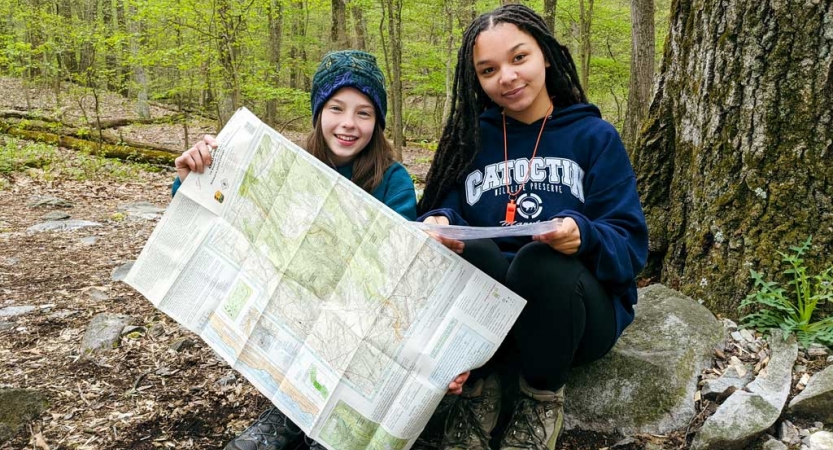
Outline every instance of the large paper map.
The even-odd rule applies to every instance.
[[[485,363],[493,354],[521,311],[525,301],[439,244],[359,188],[261,122],[246,109],[239,110],[220,133],[211,168],[202,174],[191,174],[182,185],[125,281],[147,297],[155,306],[197,334],[315,440],[332,449],[407,449],[413,443],[456,375]]]

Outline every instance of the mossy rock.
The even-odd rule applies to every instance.
[[[27,389],[4,389],[0,388],[0,446],[13,437],[23,425],[39,416],[44,411],[48,404],[44,396],[38,391]]]

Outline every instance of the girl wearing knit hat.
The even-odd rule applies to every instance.
[[[313,131],[307,137],[306,150],[410,221],[416,219],[416,198],[413,182],[404,166],[394,160],[391,146],[384,136],[385,118],[387,103],[384,78],[373,55],[360,51],[349,50],[330,53],[324,56],[312,80],[311,101]],[[311,450],[325,449],[322,445],[306,437],[300,429],[279,410],[273,406],[261,414],[259,418],[240,435],[227,444],[225,450],[284,450],[300,448],[303,438]],[[191,171],[202,172],[211,162],[210,149],[217,146],[214,136],[207,136],[176,159],[175,164],[178,174],[173,186],[173,195]]]
[[[416,216],[416,200],[413,182],[404,166],[394,160],[391,146],[384,136],[385,120],[387,105],[384,77],[373,55],[362,51],[347,50],[328,53],[322,60],[312,80],[311,103],[313,130],[307,138],[306,150],[407,219],[414,220]],[[213,136],[207,135],[174,161],[178,175],[172,189],[173,195],[191,171],[202,172],[211,162],[210,150],[218,145]]]

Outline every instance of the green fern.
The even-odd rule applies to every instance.
[[[815,342],[821,343],[833,348],[833,317],[828,317],[812,322],[814,313],[819,306],[833,297],[833,266],[814,276],[808,276],[803,254],[811,247],[812,235],[799,246],[790,248],[792,253],[779,252],[784,263],[788,265],[784,272],[790,279],[788,285],[789,291],[780,286],[777,282],[764,280],[762,273],[750,269],[750,275],[754,282],[755,291],[749,294],[741,303],[740,310],[755,309],[755,311],[741,318],[741,322],[744,326],[761,331],[774,328],[782,329],[786,335],[794,333],[801,344],[806,347]]]

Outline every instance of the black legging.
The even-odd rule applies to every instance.
[[[525,299],[527,304],[498,352],[485,366],[472,371],[471,381],[487,376],[502,364],[519,364],[521,373],[530,385],[536,388],[555,391],[565,384],[570,368],[591,362],[604,356],[615,343],[616,320],[612,298],[578,258],[561,254],[543,243],[533,242],[523,246],[510,264],[492,239],[466,241],[462,257]]]

